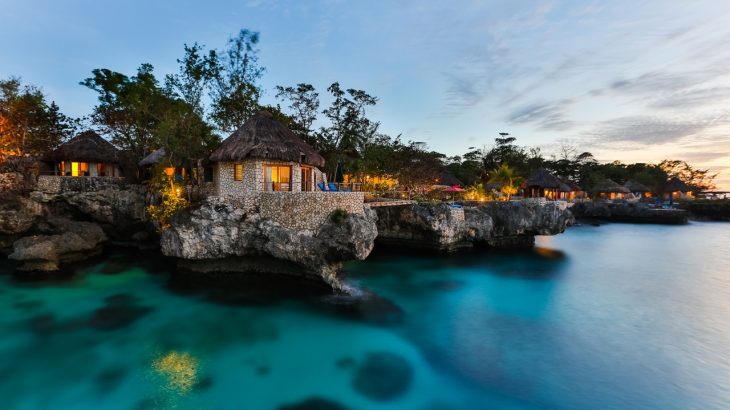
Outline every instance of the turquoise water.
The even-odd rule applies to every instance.
[[[450,255],[395,255],[377,251],[369,260],[346,265],[351,280],[380,296],[368,302],[329,297],[319,287],[293,282],[280,292],[270,282],[220,283],[204,287],[170,275],[170,262],[147,254],[118,253],[75,269],[69,277],[21,282],[10,275],[8,264],[0,267],[0,407],[4,409],[371,409],[730,409],[730,223],[693,223],[689,226],[615,225],[573,227],[564,235],[540,238],[534,251],[508,252],[480,251]]]

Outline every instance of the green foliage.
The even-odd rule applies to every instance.
[[[348,216],[348,212],[346,210],[340,209],[339,208],[335,210],[330,214],[330,220],[334,223],[338,225],[340,225],[344,223]]]
[[[258,53],[259,33],[242,28],[237,36],[229,39],[227,48],[212,69],[211,74],[213,81],[210,95],[212,99],[211,118],[220,130],[230,133],[239,128],[261,108],[259,102],[262,92],[259,82],[264,73],[265,69],[258,64]]]
[[[501,187],[501,192],[505,197],[505,199],[509,201],[512,195],[516,194],[523,180],[524,179],[515,175],[515,170],[510,167],[507,163],[503,163],[491,173],[490,172],[489,182],[493,184],[499,184]]]
[[[220,141],[211,128],[205,121],[195,107],[176,94],[171,84],[178,80],[170,80],[167,88],[161,88],[153,73],[153,66],[142,63],[135,76],[130,77],[107,69],[96,69],[92,71],[93,76],[80,83],[94,90],[99,94],[99,102],[92,115],[92,121],[106,133],[112,136],[112,142],[121,148],[130,150],[138,160],[157,148],[165,148],[169,163],[180,165],[191,159],[201,159]]]
[[[317,117],[320,104],[319,99],[319,94],[311,84],[299,83],[294,87],[290,86],[288,87],[276,86],[277,96],[282,102],[289,102],[288,108],[292,113],[293,122],[289,125],[291,129],[311,145],[316,146],[317,142],[312,133],[312,126]]]
[[[148,187],[156,199],[155,203],[148,205],[147,209],[147,213],[150,219],[155,225],[157,229],[161,231],[165,229],[169,226],[170,220],[175,213],[190,206],[189,202],[185,197],[184,181],[177,181],[173,178],[165,174],[165,164],[160,164],[153,170],[153,177],[150,181]]]
[[[38,87],[31,85],[23,85],[19,79],[12,77],[6,80],[0,80],[0,161],[4,161],[7,156],[41,155],[56,147],[75,132],[78,126],[78,121],[65,116],[60,111],[59,107],[53,101],[49,103],[46,97]]]

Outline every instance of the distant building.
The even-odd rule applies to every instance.
[[[538,198],[542,197],[553,200],[560,199],[561,192],[570,192],[571,188],[558,179],[558,178],[550,173],[547,169],[539,168],[530,175],[525,184],[525,197],[532,198]]]
[[[630,190],[610,179],[605,179],[594,186],[591,192],[592,199],[613,200],[629,199],[634,198]]]
[[[628,180],[623,186],[626,188],[637,197],[641,198],[643,197],[647,198],[651,197],[651,189],[635,180]]]
[[[680,180],[676,177],[672,177],[667,183],[664,188],[665,197],[666,195],[673,199],[680,199],[693,198],[693,193],[691,188],[686,184]]]

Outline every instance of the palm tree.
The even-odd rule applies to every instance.
[[[511,200],[511,195],[516,194],[522,179],[521,177],[515,175],[514,169],[512,169],[507,163],[502,163],[499,167],[492,172],[488,182],[502,185],[501,192],[507,196],[507,201]]]

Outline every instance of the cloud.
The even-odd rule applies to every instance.
[[[645,115],[622,117],[602,122],[592,131],[586,134],[589,140],[595,145],[599,146],[603,145],[618,148],[623,142],[624,148],[636,148],[636,143],[646,146],[656,144],[663,144],[671,142],[676,142],[684,138],[698,134],[728,119],[728,113],[722,113],[714,115],[689,116],[685,118],[671,118]]]
[[[706,88],[678,91],[664,96],[651,103],[649,107],[660,108],[674,108],[697,107],[725,102],[730,98],[730,87],[714,87],[710,88]]]
[[[508,114],[505,120],[511,124],[535,124],[539,130],[565,131],[573,127],[573,122],[567,119],[567,114],[574,103],[573,99],[566,99],[555,102],[541,103],[535,103],[520,107]]]

